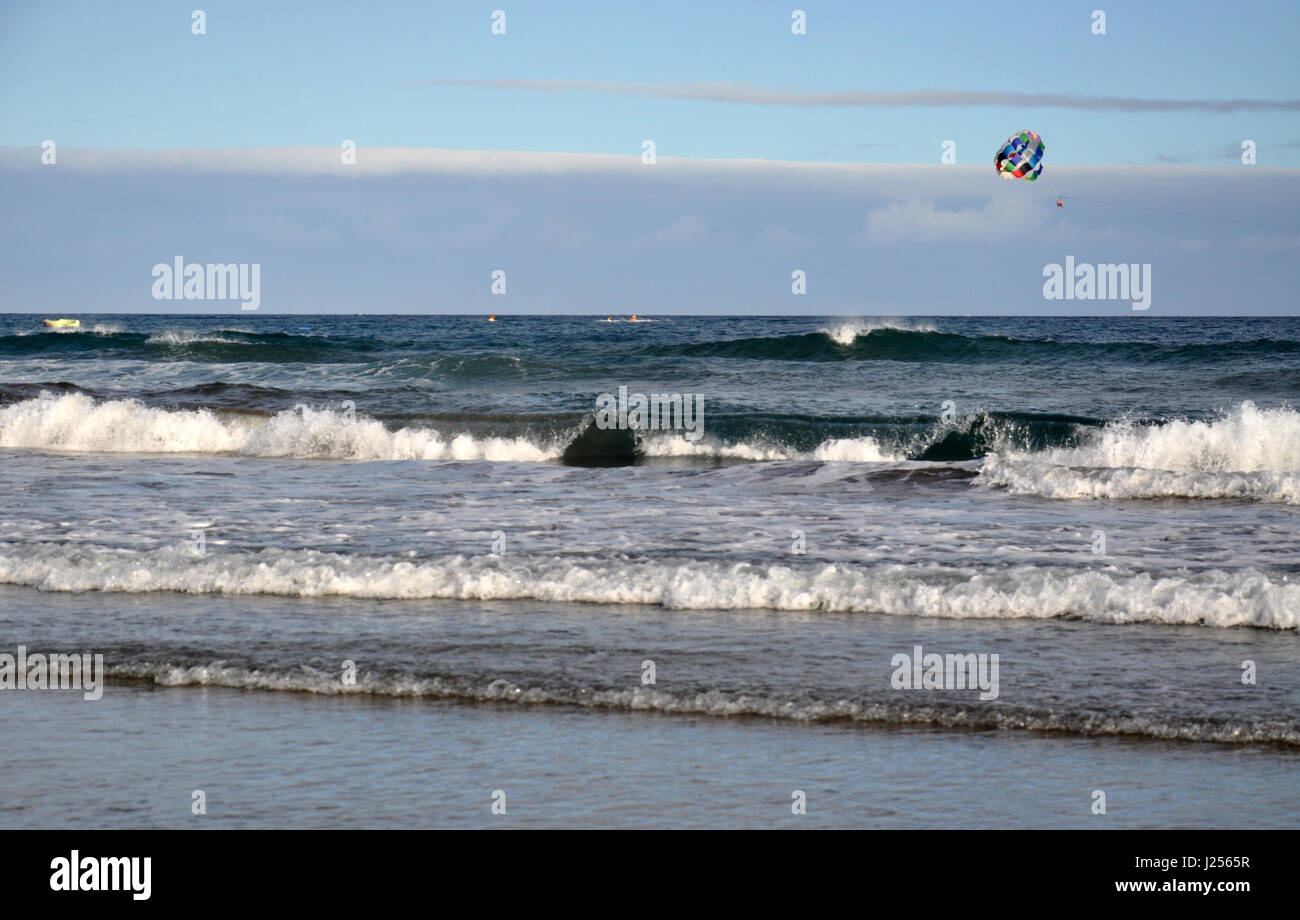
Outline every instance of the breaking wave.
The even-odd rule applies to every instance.
[[[1174,420],[1156,426],[1127,421],[1111,422],[1078,445],[1033,452],[991,453],[985,460],[976,484],[1051,498],[1196,498],[1239,499],[1300,505],[1300,414],[1291,408],[1261,409],[1246,401],[1218,418],[1198,421]]]
[[[1300,505],[1300,414],[1289,408],[1262,409],[1248,402],[1214,419],[1109,422],[1059,415],[981,412],[945,422],[910,419],[751,418],[736,414],[712,416],[705,437],[689,441],[682,432],[601,431],[579,412],[551,417],[485,416],[461,422],[406,417],[401,425],[334,409],[299,405],[278,411],[243,409],[241,400],[284,405],[292,394],[261,388],[217,385],[165,392],[159,399],[216,402],[220,408],[157,407],[132,399],[100,399],[70,384],[8,385],[0,395],[0,448],[99,453],[217,454],[254,457],[362,461],[423,460],[557,462],[582,466],[622,466],[648,461],[713,463],[783,461],[882,463],[913,461],[947,464],[984,460],[974,484],[1051,498],[1139,498],[1238,499]],[[443,430],[444,422],[461,430]]]
[[[81,392],[57,396],[46,395],[0,408],[0,447],[11,448],[116,453],[216,453],[263,457],[353,460],[473,460],[534,462],[558,458],[563,445],[542,445],[522,437],[510,438],[444,434],[430,428],[410,427],[390,431],[379,421],[332,410],[302,406],[270,416],[214,412],[206,409],[176,410],[148,407],[134,400],[109,400],[98,402]]]

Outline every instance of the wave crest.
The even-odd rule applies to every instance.
[[[938,332],[937,327],[933,323],[896,319],[855,319],[844,321],[818,331],[840,346],[851,346],[859,338],[878,330],[891,330],[907,332]]]

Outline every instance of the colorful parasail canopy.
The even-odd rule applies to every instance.
[[[995,167],[1003,179],[1018,178],[1033,182],[1041,175],[1043,168],[1041,160],[1046,146],[1041,137],[1033,131],[1025,130],[1009,138],[998,151],[995,158]]]

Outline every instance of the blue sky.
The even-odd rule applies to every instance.
[[[978,107],[752,106],[580,92],[550,92],[412,84],[433,79],[587,80],[615,83],[739,83],[771,89],[1008,91],[1181,100],[1300,100],[1300,4],[1253,2],[1241,10],[1211,2],[1039,2],[1012,16],[985,3],[806,3],[807,35],[790,33],[791,2],[538,3],[336,2],[290,3],[80,3],[8,2],[0,10],[0,143],[21,146],[55,136],[70,145],[121,147],[318,145],[352,138],[365,145],[617,153],[638,150],[643,138],[654,138],[663,155],[889,162],[935,162],[942,139],[956,140],[959,154],[984,159],[1000,139],[1028,122],[1046,139],[1057,163],[1219,162],[1245,137],[1261,145],[1260,163],[1300,168],[1300,111],[1138,112]],[[496,7],[506,12],[506,35],[491,35],[489,18]],[[191,9],[206,12],[207,35],[191,34]],[[1099,5],[1106,14],[1106,35],[1093,35],[1091,11]]]
[[[1044,262],[1075,258],[1153,263],[1165,312],[1294,312],[1300,200],[1300,3],[1040,2],[1019,15],[984,3],[805,3],[807,35],[791,34],[792,2],[610,3],[76,3],[51,0],[0,4],[0,236],[0,268],[9,282],[0,310],[164,310],[180,306],[140,298],[137,262],[250,260],[264,264],[265,310],[497,312],[1052,312],[1036,291]],[[998,181],[989,162],[1000,141],[1020,128],[1035,128],[1047,142],[1046,172],[1038,186]],[[488,178],[432,156],[407,169],[383,148],[522,152],[544,158],[494,166]],[[480,297],[483,272],[498,265],[521,267],[505,303]],[[798,164],[896,164],[897,174],[851,173],[839,185]],[[660,173],[609,167],[596,153],[638,164],[643,139],[655,140]],[[786,267],[820,264],[805,300],[790,301]],[[301,164],[335,156],[344,138],[360,145],[353,172]],[[943,141],[955,141],[958,165],[935,180]],[[35,170],[42,141],[58,143],[58,165]],[[538,175],[546,154],[572,154],[558,174]],[[1258,165],[1239,162],[1244,139],[1255,141]],[[506,11],[506,35],[491,34],[492,10]],[[191,10],[206,12],[206,35],[191,33]],[[1093,9],[1106,12],[1106,35],[1093,34]],[[771,160],[761,173],[723,164]],[[718,160],[718,170],[688,167],[693,160]]]

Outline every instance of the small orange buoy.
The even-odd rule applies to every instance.
[[[495,314],[490,314],[489,318],[488,319],[489,322],[495,322],[496,320]]]
[[[636,314],[632,314],[630,318],[629,322],[637,322],[637,316]]]

